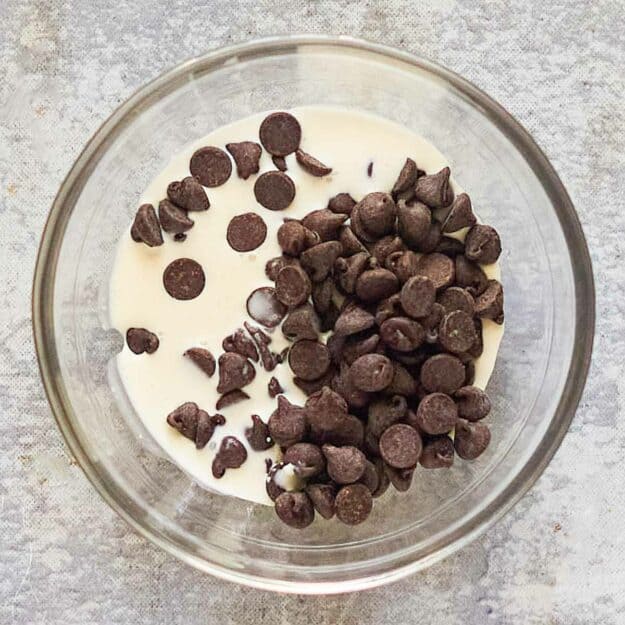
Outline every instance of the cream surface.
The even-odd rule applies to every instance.
[[[288,364],[279,365],[272,373],[257,365],[255,381],[244,389],[252,398],[220,411],[228,422],[217,429],[210,443],[201,451],[166,423],[166,415],[182,403],[192,400],[211,414],[215,413],[217,374],[210,378],[181,354],[192,346],[206,347],[218,359],[223,338],[250,320],[244,303],[251,292],[259,286],[272,285],[263,271],[267,260],[281,254],[275,234],[285,217],[300,218],[312,210],[325,207],[332,195],[348,191],[357,201],[369,192],[390,189],[408,155],[429,173],[448,165],[444,157],[427,141],[393,122],[356,111],[321,107],[304,107],[293,110],[302,127],[302,148],[334,169],[330,176],[315,178],[299,167],[293,154],[287,157],[288,173],[296,185],[296,198],[284,212],[271,212],[257,203],[252,190],[257,174],[244,181],[235,172],[223,186],[206,190],[212,207],[204,213],[189,213],[195,224],[182,244],[164,233],[165,243],[155,249],[133,242],[127,231],[119,242],[110,284],[110,322],[124,335],[128,327],[144,327],[158,334],[160,346],[154,354],[135,355],[126,345],[116,359],[118,373],[131,404],[150,433],[170,458],[203,486],[217,492],[260,503],[271,504],[265,490],[265,459],[279,460],[279,450],[275,447],[262,453],[250,450],[243,433],[251,423],[250,414],[257,414],[266,421],[275,408],[276,400],[269,397],[266,385],[273,374],[277,377],[291,402],[303,404],[306,396],[294,385]],[[214,131],[178,153],[142,194],[141,202],[155,205],[166,196],[167,185],[188,175],[189,158],[197,148],[210,144],[224,149],[225,143],[258,139],[258,129],[266,113],[257,114]],[[205,290],[194,300],[181,301],[171,298],[163,288],[162,273],[169,263],[179,257],[190,257],[201,264],[207,277]],[[252,211],[262,216],[269,230],[265,242],[253,252],[238,253],[226,241],[226,227],[233,216]],[[227,471],[221,479],[212,478],[211,464],[222,437],[236,435],[248,448],[248,458],[241,468]],[[476,362],[475,385],[485,388],[494,366],[504,327],[484,321],[484,353]],[[272,350],[279,352],[289,344],[278,328],[272,334]],[[260,162],[260,173],[276,168],[264,150]],[[489,277],[500,278],[498,265],[483,267]],[[371,178],[367,173],[368,163],[373,163]]]

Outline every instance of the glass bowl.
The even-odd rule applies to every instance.
[[[303,593],[331,593],[359,590],[395,580],[435,562],[471,541],[510,508],[542,473],[564,436],[582,393],[591,354],[594,323],[594,292],[590,259],[577,215],[555,171],[530,137],[508,113],[466,80],[428,61],[389,48],[347,38],[301,36],[269,39],[217,50],[183,64],[145,86],[118,109],[95,134],[64,181],[52,208],[40,247],[33,289],[34,332],[41,373],[53,412],[74,456],[103,498],[141,534],[184,561],[204,571],[235,582],[273,590]],[[409,493],[389,492],[379,500],[369,521],[355,528],[320,520],[302,532],[281,525],[271,508],[206,492],[166,459],[142,426],[120,387],[111,358],[122,345],[122,337],[108,327],[108,283],[116,242],[133,217],[139,195],[172,154],[212,129],[259,111],[313,104],[333,105],[364,110],[401,123],[431,141],[450,161],[455,178],[469,193],[482,219],[499,229],[504,245],[501,265],[506,294],[506,331],[490,386],[493,443],[477,462],[459,462],[449,471],[418,471]]]

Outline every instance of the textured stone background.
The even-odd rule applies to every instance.
[[[183,0],[1,0],[0,43],[0,255],[2,274],[0,289],[0,623],[129,624],[325,624],[408,623],[457,625],[508,624],[625,624],[625,544],[624,519],[625,385],[623,232],[625,92],[624,3],[617,0],[556,0],[549,2],[530,0],[349,1],[257,0],[251,2]],[[352,34],[393,45],[433,58],[470,79],[497,99],[527,127],[555,165],[578,207],[593,256],[598,292],[598,325],[593,367],[581,406],[563,445],[540,481],[504,520],[468,548],[429,570],[392,586],[357,595],[326,598],[286,597],[240,589],[190,570],[134,534],[94,493],[78,467],[72,465],[43,396],[31,342],[30,285],[38,241],[52,197],[84,143],[113,109],[143,83],[186,58],[213,47],[257,36],[297,32]]]

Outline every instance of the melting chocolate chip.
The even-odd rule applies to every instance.
[[[339,241],[343,247],[342,255],[347,257],[360,252],[367,252],[366,248],[354,233],[352,229],[348,226],[342,226],[339,232]]]
[[[361,225],[368,234],[376,238],[380,238],[393,232],[397,213],[397,207],[390,194],[378,192],[374,192],[366,195],[361,201],[357,203],[352,212],[352,218],[356,212]]]
[[[335,335],[344,336],[348,336],[369,329],[375,325],[375,319],[373,315],[364,309],[354,304],[345,307],[336,321],[334,328]]]
[[[369,405],[368,412],[367,429],[375,438],[379,439],[383,432],[391,426],[400,421],[405,417],[407,410],[407,403],[405,398],[398,395],[391,397],[386,397],[380,398],[374,401]]]
[[[273,157],[272,155],[272,161],[275,167],[280,171],[284,172],[288,169],[286,161],[284,157],[274,155]]]
[[[283,255],[278,257],[273,258],[268,261],[265,266],[265,274],[269,280],[275,281],[278,273],[283,267],[290,265],[296,265],[300,262],[295,258],[291,258],[293,257]]]
[[[460,287],[449,287],[437,298],[437,302],[444,308],[446,314],[455,311],[460,310],[473,317],[475,306],[475,301],[472,295],[467,290]]]
[[[370,256],[367,252],[360,252],[346,258],[340,257],[335,261],[334,270],[334,275],[336,282],[343,292],[349,294],[353,294],[356,288],[356,282],[360,275],[364,272],[368,265]]]
[[[386,298],[398,291],[400,287],[399,282],[395,274],[386,269],[379,268],[368,270],[362,273],[357,279],[355,288],[356,294],[363,302],[376,302]]]

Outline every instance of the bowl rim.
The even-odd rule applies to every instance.
[[[559,447],[574,416],[584,388],[591,360],[595,322],[595,293],[591,259],[579,218],[569,196],[551,163],[529,134],[515,118],[483,91],[459,75],[428,59],[384,45],[346,36],[296,34],[258,39],[218,48],[182,62],[141,87],[115,110],[91,137],[60,186],[45,224],[37,256],[32,291],[32,319],[34,340],[40,373],[47,398],[59,428],[71,452],[92,485],[113,510],[141,535],[182,561],[222,579],[266,590],[306,594],[331,594],[371,588],[401,579],[446,557],[472,541],[494,524],[521,499],[542,473]],[[174,84],[189,73],[209,71],[226,63],[267,54],[296,50],[301,46],[333,49],[337,52],[362,51],[375,54],[389,61],[398,61],[450,84],[476,105],[519,151],[542,185],[557,215],[568,249],[575,281],[575,344],[562,394],[550,424],[541,441],[514,479],[482,510],[442,539],[437,549],[392,570],[353,579],[329,582],[287,581],[243,573],[203,559],[182,549],[168,538],[156,532],[142,520],[133,517],[116,498],[108,484],[101,480],[94,464],[82,448],[66,409],[69,403],[63,387],[55,345],[53,308],[54,282],[60,247],[54,243],[61,239],[73,210],[73,199],[77,198],[97,156],[107,149],[113,131],[131,117],[136,107],[154,97],[164,85]]]

